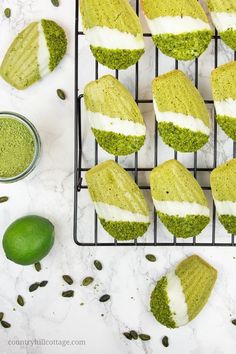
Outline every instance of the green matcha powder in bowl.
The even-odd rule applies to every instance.
[[[8,183],[17,181],[25,177],[33,171],[40,157],[41,143],[39,135],[36,129],[30,121],[24,117],[18,114],[9,112],[0,112],[0,182]]]

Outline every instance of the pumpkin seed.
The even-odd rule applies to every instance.
[[[0,203],[3,203],[8,201],[9,199],[9,197],[5,196],[1,197],[0,198]]]
[[[234,319],[233,321],[232,319],[232,324],[236,326],[236,319]]]
[[[152,254],[148,254],[145,256],[148,261],[152,262],[156,262],[156,256]]]
[[[20,295],[19,294],[17,298],[17,302],[20,306],[24,306],[25,303],[23,297]]]
[[[7,18],[10,18],[11,16],[11,9],[9,8],[5,8],[4,13]]]
[[[106,294],[102,296],[101,296],[99,300],[101,302],[105,302],[109,300],[110,299],[110,295]]]
[[[94,280],[94,278],[92,277],[85,277],[87,278],[83,279],[82,284],[83,286],[87,286],[91,284]]]
[[[101,262],[99,260],[95,260],[94,262],[94,266],[95,266],[97,270],[101,271],[103,267]]]
[[[130,334],[134,340],[137,340],[138,338],[138,334],[135,330],[131,330],[130,333]]]
[[[58,96],[61,100],[65,100],[66,98],[65,92],[63,90],[59,89],[57,89],[57,94]]]
[[[5,321],[1,321],[1,323],[2,327],[6,328],[10,328],[11,326],[11,324]]]
[[[62,292],[62,297],[71,298],[69,297],[74,297],[74,291],[72,290],[68,290],[70,291],[66,291]]]
[[[0,312],[0,320],[1,322],[4,316],[4,313],[2,312]]]
[[[38,262],[34,264],[34,266],[37,272],[41,271],[41,264],[42,263]]]
[[[39,283],[40,288],[41,287],[45,287],[48,283],[48,281],[43,281]]]
[[[149,335],[145,334],[139,334],[139,338],[143,341],[147,341],[151,339],[151,337]]]
[[[59,5],[59,0],[51,0],[51,3],[54,5],[52,6],[59,7],[60,3]]]
[[[133,338],[130,332],[124,332],[123,334],[128,340],[132,340]]]
[[[167,336],[164,336],[162,340],[162,343],[164,347],[169,347],[169,340]]]
[[[63,275],[62,277],[65,282],[70,285],[74,284],[73,283],[73,279],[68,275]]]
[[[39,283],[37,282],[35,283],[33,283],[29,288],[29,292],[32,292],[38,289],[39,285]]]

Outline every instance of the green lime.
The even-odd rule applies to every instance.
[[[54,242],[54,227],[52,223],[48,220],[42,217],[31,215],[33,216],[28,216],[18,219],[9,226],[5,233],[3,237],[3,247],[7,258],[18,264],[24,265],[28,265],[33,264],[39,261],[47,255],[52,247]]]

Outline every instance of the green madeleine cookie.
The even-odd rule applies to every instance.
[[[158,77],[153,80],[152,88],[156,118],[158,122],[158,128],[163,141],[168,145],[177,151],[184,152],[193,152],[198,150],[201,148],[208,142],[210,130],[210,123],[209,114],[203,99],[198,91],[193,84],[181,70],[175,70]]]
[[[170,160],[157,167],[151,172],[150,179],[151,193],[159,218],[169,231],[175,236],[185,238],[197,236],[208,224],[210,222],[208,204],[203,191],[197,181],[189,171],[179,162],[175,160]]]
[[[84,94],[85,104],[88,118],[90,122],[92,130],[97,141],[100,146],[109,153],[118,156],[131,154],[139,150],[143,146],[145,139],[146,129],[143,118],[137,105],[129,91],[116,79],[112,75],[107,75],[95,81],[91,82],[85,87]]]
[[[197,0],[174,0],[170,1],[162,0],[142,0],[142,6],[150,28],[155,45],[165,54],[178,60],[191,60],[197,58],[206,50],[212,38],[213,33],[210,28],[207,17],[203,9]],[[192,21],[193,31],[189,26]],[[174,30],[174,26],[176,26],[176,30]],[[173,22],[170,18],[173,17]],[[169,20],[169,27],[167,23]]]
[[[236,100],[236,61],[234,61],[220,66],[212,71],[211,77],[212,87],[213,96],[216,110],[216,116],[217,122],[227,135],[236,142],[236,113],[234,113],[234,107]]]
[[[197,255],[194,255],[187,258],[176,266],[176,268],[170,271],[158,281],[151,295],[150,304],[152,313],[158,322],[169,328],[177,328],[182,326],[193,320],[200,312],[206,304],[211,294],[217,278],[217,271],[210,265]]]
[[[236,234],[236,159],[233,159],[219,166],[212,171],[210,179],[213,197],[215,202],[216,208],[218,215],[220,221],[228,232],[228,233],[232,234]]]
[[[145,198],[137,185],[125,170],[115,162],[110,160],[97,165],[86,173],[86,179],[91,198],[94,203],[101,224],[108,233],[117,240],[123,241],[135,239],[143,235],[147,230],[150,224],[149,211]]]
[[[55,69],[65,54],[67,47],[67,40],[64,30],[56,23],[54,21],[42,19],[40,22],[34,22],[29,25],[18,35],[9,48],[3,60],[0,70],[1,75],[5,81],[14,87],[20,90],[27,88]]]
[[[138,62],[138,61],[144,52],[144,46],[142,28],[138,17],[127,0],[113,0],[112,2],[109,0],[80,0],[80,10],[82,17],[84,32],[90,44],[90,48],[94,56],[98,62],[112,69],[126,69]],[[90,34],[92,30],[94,35],[90,38]],[[113,42],[111,39],[114,37]]]
[[[218,31],[221,38],[231,49],[236,50],[236,31],[235,27],[236,11],[236,4],[235,0],[207,0],[208,7],[210,11],[213,23]],[[231,26],[234,25],[234,27]]]

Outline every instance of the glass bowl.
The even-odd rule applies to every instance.
[[[4,111],[6,112],[0,112],[0,118],[8,118],[12,119],[17,120],[21,123],[22,123],[27,127],[31,134],[33,138],[35,150],[35,152],[32,160],[28,167],[22,172],[19,174],[15,176],[9,177],[1,177],[0,175],[0,183],[12,183],[20,180],[26,177],[27,176],[34,170],[38,163],[40,158],[41,152],[41,140],[39,135],[35,127],[34,126],[28,119],[21,115],[17,113],[12,112],[8,112]]]

